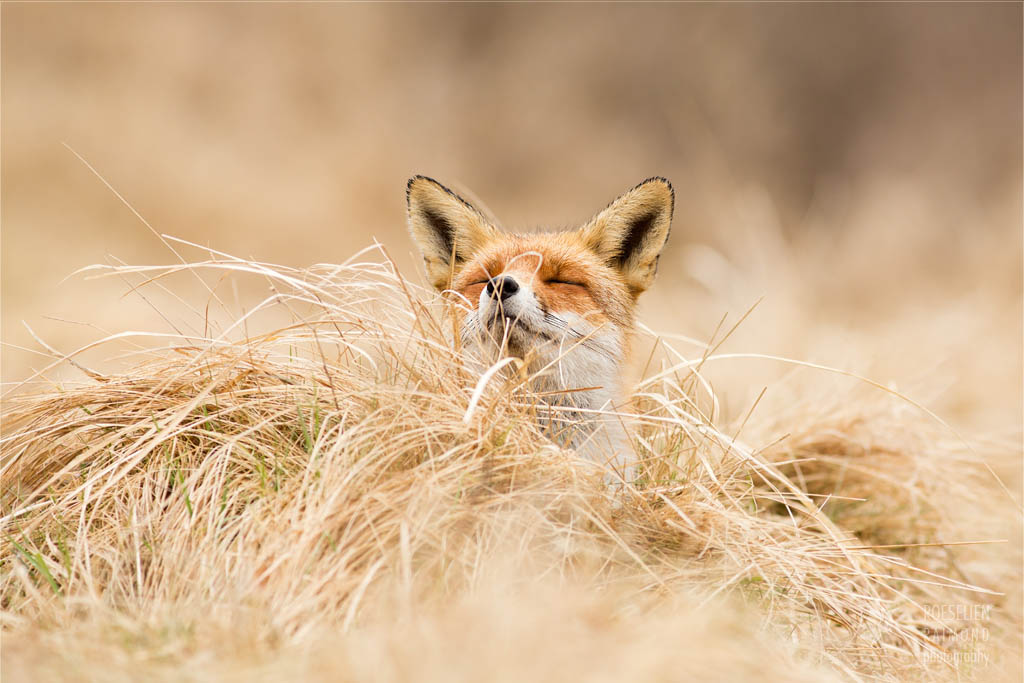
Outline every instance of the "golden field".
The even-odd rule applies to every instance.
[[[1012,5],[58,5],[3,5],[2,12],[3,481],[0,592],[4,680],[1019,680],[1021,669],[1021,7]],[[645,176],[666,175],[677,189],[673,232],[653,289],[643,296],[635,368],[635,445],[647,460],[637,486],[611,491],[581,462],[550,444],[531,422],[534,399],[509,376],[481,388],[448,342],[445,307],[426,289],[404,225],[404,180],[417,172],[460,187],[514,229],[574,226]]]

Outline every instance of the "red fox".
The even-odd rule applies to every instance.
[[[408,221],[411,234],[423,255],[430,284],[457,300],[465,310],[461,326],[462,343],[491,363],[509,355],[523,359],[534,389],[551,408],[545,425],[557,439],[630,480],[635,474],[635,462],[621,420],[608,413],[624,403],[622,372],[634,328],[637,297],[652,284],[660,255],[668,239],[674,204],[674,190],[666,178],[651,177],[626,192],[577,230],[551,233],[521,234],[504,233],[469,202],[431,178],[416,175],[407,184]]]

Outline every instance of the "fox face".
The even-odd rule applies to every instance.
[[[608,277],[603,266],[586,249],[563,238],[556,241],[543,237],[504,236],[479,252],[453,280],[450,290],[468,309],[462,325],[463,343],[488,345],[500,355],[506,354],[529,360],[531,355],[540,360],[555,353],[578,361],[589,353],[616,367],[621,361],[625,347],[625,333],[632,325],[631,310],[621,282]]]
[[[428,277],[434,286],[455,300],[462,308],[461,332],[463,344],[491,361],[507,355],[523,359],[535,385],[549,403],[590,411],[611,408],[620,399],[622,368],[635,322],[636,298],[651,285],[662,249],[668,238],[674,203],[673,187],[663,178],[651,178],[632,188],[576,230],[550,233],[518,234],[503,232],[467,201],[431,178],[416,175],[407,184],[408,220],[411,233],[423,255]]]

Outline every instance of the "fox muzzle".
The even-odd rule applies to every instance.
[[[506,275],[501,275],[488,280],[486,287],[486,292],[489,297],[504,300],[512,296],[518,292],[520,288],[517,282],[513,277]]]

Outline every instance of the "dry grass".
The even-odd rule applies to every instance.
[[[764,415],[756,409],[734,425],[716,416],[714,391],[699,373],[706,364],[731,362],[705,349],[692,358],[660,339],[638,391],[635,446],[645,462],[638,485],[609,489],[595,469],[552,444],[534,425],[536,403],[513,372],[482,385],[450,342],[451,320],[438,298],[404,280],[385,256],[369,251],[340,266],[296,270],[214,254],[206,261],[169,267],[111,269],[146,292],[183,293],[197,282],[216,282],[182,322],[174,335],[124,334],[107,344],[134,343],[130,369],[83,382],[10,395],[5,405],[2,464],[4,672],[7,679],[312,680],[946,680],[1014,676],[1019,566],[1004,544],[980,544],[1014,533],[1018,510],[984,466],[1009,449],[964,441],[906,400],[866,386]],[[259,306],[244,312],[223,302],[233,280],[256,277],[272,290]]]

